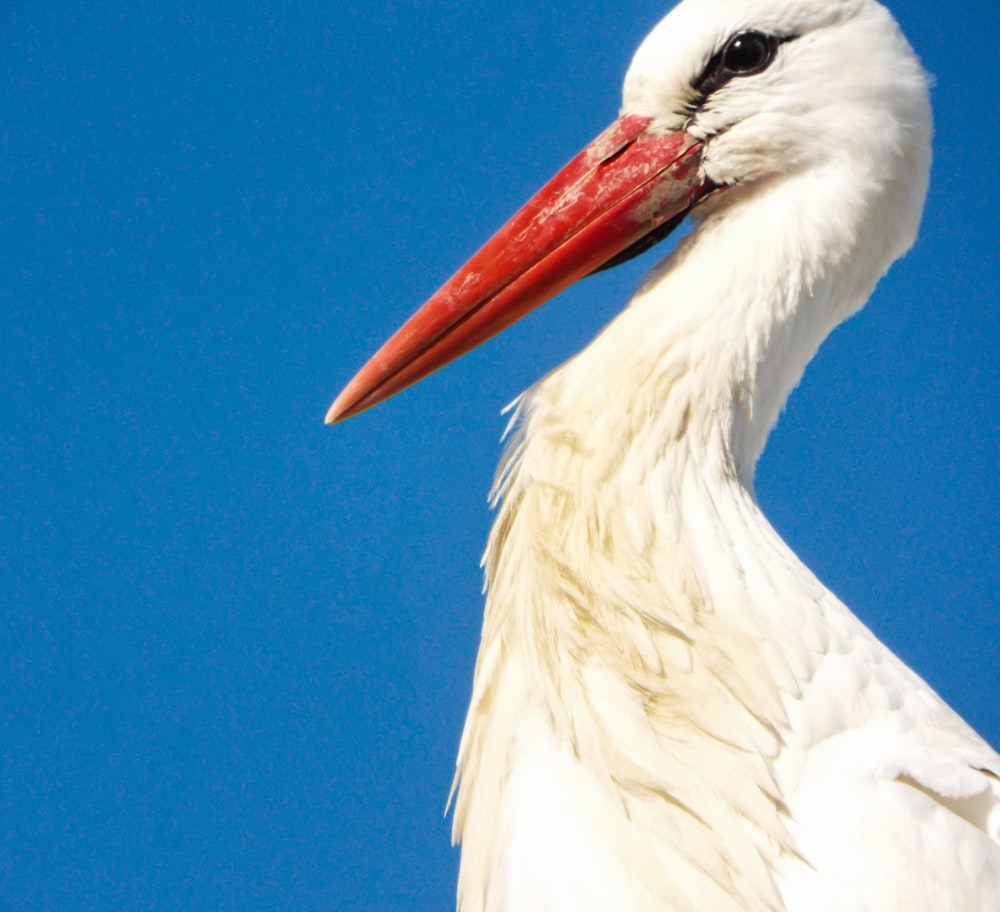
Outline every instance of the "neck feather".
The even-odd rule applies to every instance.
[[[582,354],[554,372],[523,398],[519,425],[497,479],[496,497],[502,500],[484,559],[489,594],[472,701],[460,752],[454,834],[464,842],[460,890],[462,910],[498,908],[512,884],[530,882],[516,848],[540,839],[538,790],[567,789],[567,803],[548,822],[574,829],[565,840],[552,833],[553,847],[615,827],[623,861],[649,856],[649,882],[623,884],[636,901],[621,908],[697,909],[706,891],[720,892],[711,908],[760,910],[778,908],[767,860],[775,843],[791,854],[772,765],[786,725],[783,699],[811,677],[815,643],[840,607],[785,546],[760,514],[752,493],[753,466],[784,400],[828,331],[863,303],[892,252],[859,248],[858,219],[878,216],[821,174],[725,192],[702,223],[652,275],[631,305]],[[701,892],[662,903],[677,881],[660,863],[665,851],[674,852]],[[803,196],[849,214],[841,221],[810,217],[791,202]],[[579,882],[583,903],[589,881],[583,872],[559,882]],[[595,884],[615,881],[610,857]],[[565,755],[566,768],[553,773],[550,760]]]

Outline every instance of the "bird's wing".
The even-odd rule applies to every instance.
[[[833,653],[824,661],[797,711],[801,741],[793,742],[779,761],[792,820],[792,834],[807,863],[788,859],[781,868],[782,891],[790,912],[826,912],[888,908],[922,912],[995,912],[1000,906],[1000,756],[942,701],[934,691],[873,637],[862,636],[867,680],[840,693],[853,694],[850,705],[830,699],[829,687],[852,674],[850,651]],[[823,705],[827,719],[805,717]]]

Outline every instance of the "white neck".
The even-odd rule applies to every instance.
[[[809,638],[820,637],[838,611],[853,621],[779,539],[758,510],[752,492],[753,467],[781,406],[823,338],[862,303],[897,250],[878,238],[878,206],[862,198],[852,202],[832,176],[816,172],[724,192],[692,235],[653,273],[635,300],[585,352],[547,377],[525,398],[523,420],[497,482],[503,500],[485,557],[489,595],[472,702],[458,762],[462,779],[455,810],[455,835],[464,841],[460,893],[463,912],[505,908],[511,890],[525,890],[517,909],[758,909],[777,908],[764,846],[788,845],[771,765],[786,723],[782,699],[811,677]],[[541,878],[560,867],[575,892],[553,896]],[[677,868],[686,870],[692,896],[677,893]],[[590,850],[597,840],[619,847],[618,856]],[[663,859],[676,856],[668,875]]]

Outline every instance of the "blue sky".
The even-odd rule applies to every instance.
[[[538,376],[581,347],[628,299],[651,256],[584,282],[482,349],[378,409],[333,429],[321,423],[329,401],[371,351],[560,165],[616,115],[620,81],[634,47],[667,8],[659,3],[315,3],[92,3],[8,4],[0,11],[3,94],[0,235],[3,317],[0,549],[0,907],[23,910],[444,910],[452,904],[456,863],[443,814],[475,658],[481,613],[479,558],[491,518],[485,503],[504,423],[498,410]],[[909,0],[893,7],[935,79],[936,161],[924,228],[915,250],[893,269],[866,310],[831,337],[792,399],[759,467],[758,494],[772,521],[818,575],[992,742],[1000,744],[997,496],[1000,309],[997,294],[999,105],[992,87],[998,19],[994,5],[975,2],[941,18],[941,5]]]

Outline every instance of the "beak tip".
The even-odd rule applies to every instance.
[[[327,411],[324,421],[325,425],[331,425],[339,422],[350,416],[351,413],[348,404],[344,402],[344,395],[342,392],[334,401]]]
[[[328,425],[339,423],[364,411],[382,400],[385,396],[379,396],[375,384],[371,382],[369,366],[365,366],[341,391],[327,411],[324,421]]]

